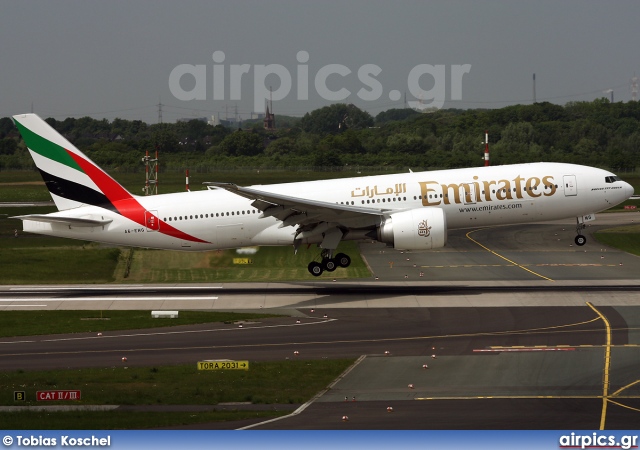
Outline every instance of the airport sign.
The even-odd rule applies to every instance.
[[[197,366],[198,370],[249,370],[249,361],[241,361],[221,360],[219,361],[198,361]]]
[[[37,401],[52,401],[73,400],[73,401],[81,399],[81,390],[47,390],[45,391],[36,391],[36,397]]]
[[[248,265],[253,264],[253,260],[250,258],[233,258],[233,264],[240,265]]]

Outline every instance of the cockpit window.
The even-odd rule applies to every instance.
[[[623,181],[617,176],[609,176],[605,177],[605,182],[608,183],[613,183],[617,181]]]

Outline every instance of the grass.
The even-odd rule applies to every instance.
[[[42,178],[38,170],[9,170],[7,171],[0,171],[0,186],[7,183],[13,183],[36,182],[42,182]]]
[[[54,207],[37,207],[35,208],[0,208],[0,275],[0,284],[49,284],[72,283],[108,283],[114,281],[114,273],[117,267],[121,250],[117,248],[107,247],[84,241],[52,237],[22,232],[22,221],[10,217],[29,213],[34,214],[44,214],[54,211]],[[17,228],[19,238],[14,238],[14,232]]]
[[[272,362],[251,362],[249,371],[198,371],[195,364],[152,367],[138,367],[96,368],[73,370],[25,371],[0,372],[0,392],[26,391],[26,401],[16,403],[10,395],[0,396],[0,404],[6,406],[21,406],[36,405],[35,395],[38,390],[81,389],[81,399],[71,404],[76,405],[213,405],[229,402],[249,402],[255,404],[297,404],[304,403],[325,387],[354,362],[350,359],[336,360],[292,360]],[[260,417],[271,417],[284,414],[276,411],[266,412],[245,411],[198,413],[135,413],[119,411],[98,412],[84,411],[59,413],[3,413],[2,424],[4,429],[138,429]],[[69,402],[47,402],[47,404],[69,404]]]
[[[319,248],[301,249],[295,255],[292,247],[261,247],[255,255],[240,255],[233,250],[194,253],[174,251],[111,248],[85,242],[39,236],[28,236],[24,234],[17,239],[8,237],[0,240],[0,284],[28,284],[121,283],[163,283],[190,282],[195,283],[216,282],[272,282],[317,279],[309,274],[307,268],[308,262],[319,257]],[[352,256],[352,264],[347,268],[339,268],[332,272],[325,272],[320,278],[367,278],[370,273],[359,253],[357,242],[343,242],[337,249]],[[129,274],[125,277],[127,256],[133,250],[133,257]],[[234,258],[249,258],[253,264],[234,264]]]
[[[36,390],[54,390],[81,389],[81,399],[71,404],[78,405],[211,405],[230,402],[247,402],[255,404],[296,404],[303,403],[329,384],[352,363],[352,359],[291,360],[283,361],[250,362],[250,370],[199,371],[196,364],[149,367],[114,367],[67,370],[23,371],[0,372],[0,392],[26,391],[26,401],[14,402],[13,396],[7,395],[0,396],[0,405],[36,405]],[[53,401],[46,404],[69,404],[68,401]]]
[[[233,265],[233,257],[242,257],[233,250],[198,253],[135,249],[130,272],[125,278],[126,257],[131,250],[110,248],[88,242],[23,233],[21,221],[9,217],[26,214],[45,214],[55,211],[55,207],[32,207],[26,208],[0,208],[0,280],[0,284],[57,284],[126,282],[137,283],[193,282],[278,281],[313,280],[306,267],[311,260],[318,259],[320,249],[302,247],[295,255],[292,247],[264,247],[250,257],[253,263],[248,265]],[[2,183],[32,182],[40,178],[37,172],[3,172],[0,181],[0,201],[22,201],[51,200],[44,185],[19,185]],[[356,242],[343,242],[338,250],[352,256],[352,265],[347,269],[339,268],[333,273],[326,273],[320,278],[356,278],[369,277],[370,273],[361,257]],[[192,186],[199,189],[201,181],[215,179],[229,180],[241,184],[255,183],[255,172],[239,171],[214,174],[192,174],[191,179]],[[344,177],[344,173],[319,174],[312,172],[265,172],[260,175],[260,182],[293,181],[316,178],[320,175]],[[182,174],[167,174],[167,180],[163,186],[166,192],[184,189]],[[134,192],[134,187],[142,178],[142,174],[115,174],[118,180]],[[43,193],[41,198],[30,194],[38,190]],[[14,229],[19,230],[19,239],[14,238]]]
[[[41,335],[137,329],[210,323],[231,323],[242,320],[252,320],[273,317],[277,315],[264,314],[200,311],[187,311],[181,310],[177,319],[151,319],[150,311],[120,310],[98,311],[64,310],[36,310],[34,311],[3,311],[0,315],[0,337]]]
[[[0,248],[0,284],[23,284],[36,283],[41,284],[72,283],[107,283],[115,281],[113,276],[120,254],[120,250],[116,248],[98,248],[90,245],[87,249],[80,247],[26,248]]]
[[[640,225],[631,225],[629,226],[619,227],[601,230],[595,233],[595,238],[600,242],[604,244],[638,256],[640,256]]]
[[[0,174],[0,202],[17,202],[22,201],[26,202],[41,201],[47,201],[51,200],[49,193],[38,171],[2,171]]]
[[[128,253],[133,250],[105,246],[85,241],[51,237],[21,232],[21,221],[9,217],[28,213],[43,214],[53,211],[53,207],[21,208],[0,208],[0,284],[59,284],[129,282],[142,283],[188,282],[277,281],[308,280],[313,279],[307,270],[308,263],[319,256],[320,249],[303,247],[295,255],[292,246],[260,248],[257,254],[249,256],[254,264],[244,265],[233,264],[233,258],[244,257],[231,250],[216,252],[185,252],[135,249],[129,276],[124,277]],[[348,269],[338,268],[334,273],[326,273],[320,278],[358,278],[371,276],[360,255],[357,244],[353,242],[342,242],[338,250],[348,254],[352,257],[352,264]],[[14,238],[14,229],[18,229],[19,238]]]
[[[309,249],[301,247],[296,255],[291,245],[285,247],[261,247],[255,255],[241,255],[232,250],[193,253],[157,250],[135,250],[129,277],[125,279],[120,275],[124,270],[118,270],[117,281],[136,283],[198,282],[239,282],[244,281],[265,282],[301,280],[313,280],[307,269],[308,263],[319,256],[320,251],[315,246]],[[332,272],[325,272],[320,278],[360,278],[369,277],[370,273],[360,255],[357,243],[350,241],[340,243],[337,251],[349,254],[353,260],[349,268],[339,268]],[[248,258],[252,264],[234,264],[234,258]]]
[[[126,367],[90,368],[71,370],[24,371],[0,372],[0,392],[26,391],[26,401],[14,402],[13,396],[6,395],[0,396],[0,405],[36,405],[36,390],[49,390],[81,389],[81,399],[72,403],[76,405],[212,405],[229,402],[247,402],[255,404],[275,404],[279,403],[296,404],[303,403],[329,384],[352,363],[352,359],[335,360],[321,359],[317,360],[294,360],[261,362],[251,361],[249,370],[199,371],[196,364],[149,367]],[[68,401],[53,401],[46,404],[69,404]]]
[[[0,249],[15,250],[29,248],[56,247],[82,247],[90,243],[86,241],[74,240],[62,238],[58,238],[35,234],[22,232],[22,220],[10,217],[29,214],[46,214],[56,211],[55,207],[35,207],[31,208],[11,207],[0,208]],[[14,230],[18,230],[18,238],[14,238]]]
[[[40,202],[51,201],[51,197],[43,182],[35,184],[15,185],[8,186],[0,184],[0,202]]]

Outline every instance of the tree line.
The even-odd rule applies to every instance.
[[[241,168],[281,168],[294,170],[301,167],[323,170],[342,170],[346,168],[409,168],[416,170],[478,166],[482,164],[485,129],[489,132],[492,165],[537,161],[566,162],[609,168],[617,172],[634,171],[640,161],[640,102],[612,103],[604,98],[588,102],[570,102],[563,106],[545,102],[528,105],[517,105],[496,109],[445,109],[422,114],[411,109],[391,109],[373,116],[351,104],[336,104],[314,110],[300,118],[276,116],[277,130],[263,130],[261,121],[244,122],[242,130],[213,125],[197,120],[167,124],[148,124],[139,120],[70,118],[61,121],[50,118],[45,120],[98,164],[108,169],[133,172],[145,170],[140,161],[146,150],[160,152],[163,170],[193,170],[208,171]],[[0,170],[30,169],[34,166],[17,131],[9,117],[0,120]]]

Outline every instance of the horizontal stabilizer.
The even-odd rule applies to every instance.
[[[112,219],[100,220],[83,218],[42,215],[24,215],[22,216],[17,216],[11,217],[16,219],[34,221],[38,222],[57,223],[77,227],[95,227],[107,225],[112,222]]]

